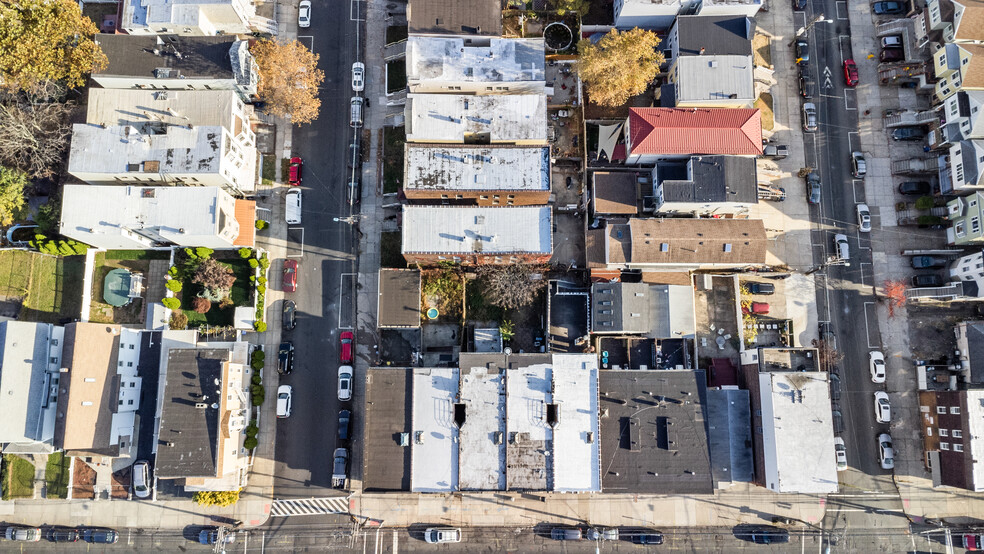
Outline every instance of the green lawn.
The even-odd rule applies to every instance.
[[[115,260],[166,260],[170,258],[170,252],[165,250],[109,250],[103,253],[97,253],[96,256],[102,255],[104,259]]]
[[[267,185],[271,185],[277,177],[277,158],[273,155],[264,154],[262,157],[262,184]]]
[[[59,498],[63,499],[67,498],[71,464],[71,458],[65,456],[59,452],[49,456],[46,466],[45,476],[46,484],[46,498]]]
[[[34,494],[34,466],[27,460],[18,456],[12,455],[4,455],[3,500],[8,500],[16,498],[33,498]]]
[[[213,326],[229,326],[233,324],[235,306],[251,306],[252,302],[252,284],[249,280],[254,270],[249,265],[247,260],[240,258],[215,258],[220,262],[231,267],[236,278],[229,295],[235,305],[225,308],[220,308],[218,302],[213,302],[210,310],[203,315],[191,309],[193,300],[202,289],[199,285],[192,282],[190,274],[182,283],[182,308],[188,319],[188,327],[192,328],[206,325]]]
[[[404,145],[406,141],[405,127],[383,127],[383,146],[384,164],[383,169],[384,193],[398,193],[402,181],[404,170]]]
[[[66,319],[79,317],[81,309],[82,281],[84,266],[84,256],[56,257],[22,251],[0,251],[0,295],[23,298],[23,307],[19,315],[20,319],[53,323]]]

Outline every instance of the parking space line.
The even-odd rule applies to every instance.
[[[877,314],[875,310],[875,302],[864,302],[864,316],[866,332],[866,338],[869,349],[876,349],[881,347],[878,345],[873,345],[871,339],[871,329],[869,325],[869,320],[868,315],[869,307],[872,311],[872,316],[877,322]]]
[[[361,0],[350,0],[350,21],[365,21],[365,18],[361,18]]]
[[[314,52],[314,37],[305,35],[296,37],[299,42],[309,49],[309,51]]]
[[[849,131],[848,133],[849,147],[852,152],[857,151],[860,149],[854,146],[854,141],[855,143],[854,137],[859,137],[859,131]]]
[[[838,44],[840,56],[840,63],[843,67],[843,62],[847,59],[852,57],[853,55],[850,42],[851,37],[848,35],[839,35],[838,40]],[[844,47],[846,42],[846,48]]]
[[[294,257],[299,258],[303,257],[304,251],[304,227],[288,227],[288,234],[292,230],[300,230],[301,233],[300,252],[299,254],[288,254],[285,256],[289,258]]]
[[[836,10],[836,18],[839,20],[849,20],[847,6],[847,2],[839,0],[835,2]]]
[[[341,273],[340,276],[339,292],[338,315],[338,329],[353,329],[352,323],[350,320],[347,325],[342,322],[343,313],[344,314],[350,313],[346,306],[345,284],[347,276],[354,283],[357,275],[356,273]],[[349,303],[353,302],[354,285],[351,287],[353,292],[349,294]]]
[[[866,286],[864,275],[865,275],[864,266],[873,264],[866,262],[860,262],[859,264],[860,274],[861,286]],[[861,248],[860,243],[860,236],[859,239],[859,248]]]
[[[845,88],[844,92],[845,108],[847,110],[858,110],[857,92],[854,88]]]

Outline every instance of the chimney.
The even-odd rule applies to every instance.
[[[703,55],[705,53],[706,49],[703,47],[701,47],[699,53],[699,55]]]

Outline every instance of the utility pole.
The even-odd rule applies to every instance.
[[[788,45],[790,47],[802,36],[807,33],[818,23],[832,23],[834,20],[825,19],[823,14],[818,14],[812,18],[802,27],[798,29],[793,38]]]

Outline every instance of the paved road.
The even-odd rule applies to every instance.
[[[354,133],[349,126],[350,70],[356,51],[356,24],[350,21],[348,3],[313,0],[311,28],[299,30],[299,40],[320,56],[319,66],[326,76],[320,95],[322,103],[319,118],[311,124],[296,127],[293,134],[293,152],[304,159],[302,225],[289,231],[288,256],[299,260],[298,291],[287,296],[296,302],[298,313],[296,330],[284,333],[284,340],[291,340],[295,346],[294,373],[281,381],[293,385],[293,413],[290,419],[278,421],[276,457],[275,498],[319,497],[338,493],[330,489],[332,451],[336,446],[336,420],[340,408],[336,392],[339,324],[350,325],[354,314],[353,296],[339,292],[355,289],[350,274],[354,273],[354,242],[352,226],[331,220],[351,214],[347,198],[350,149]]]

